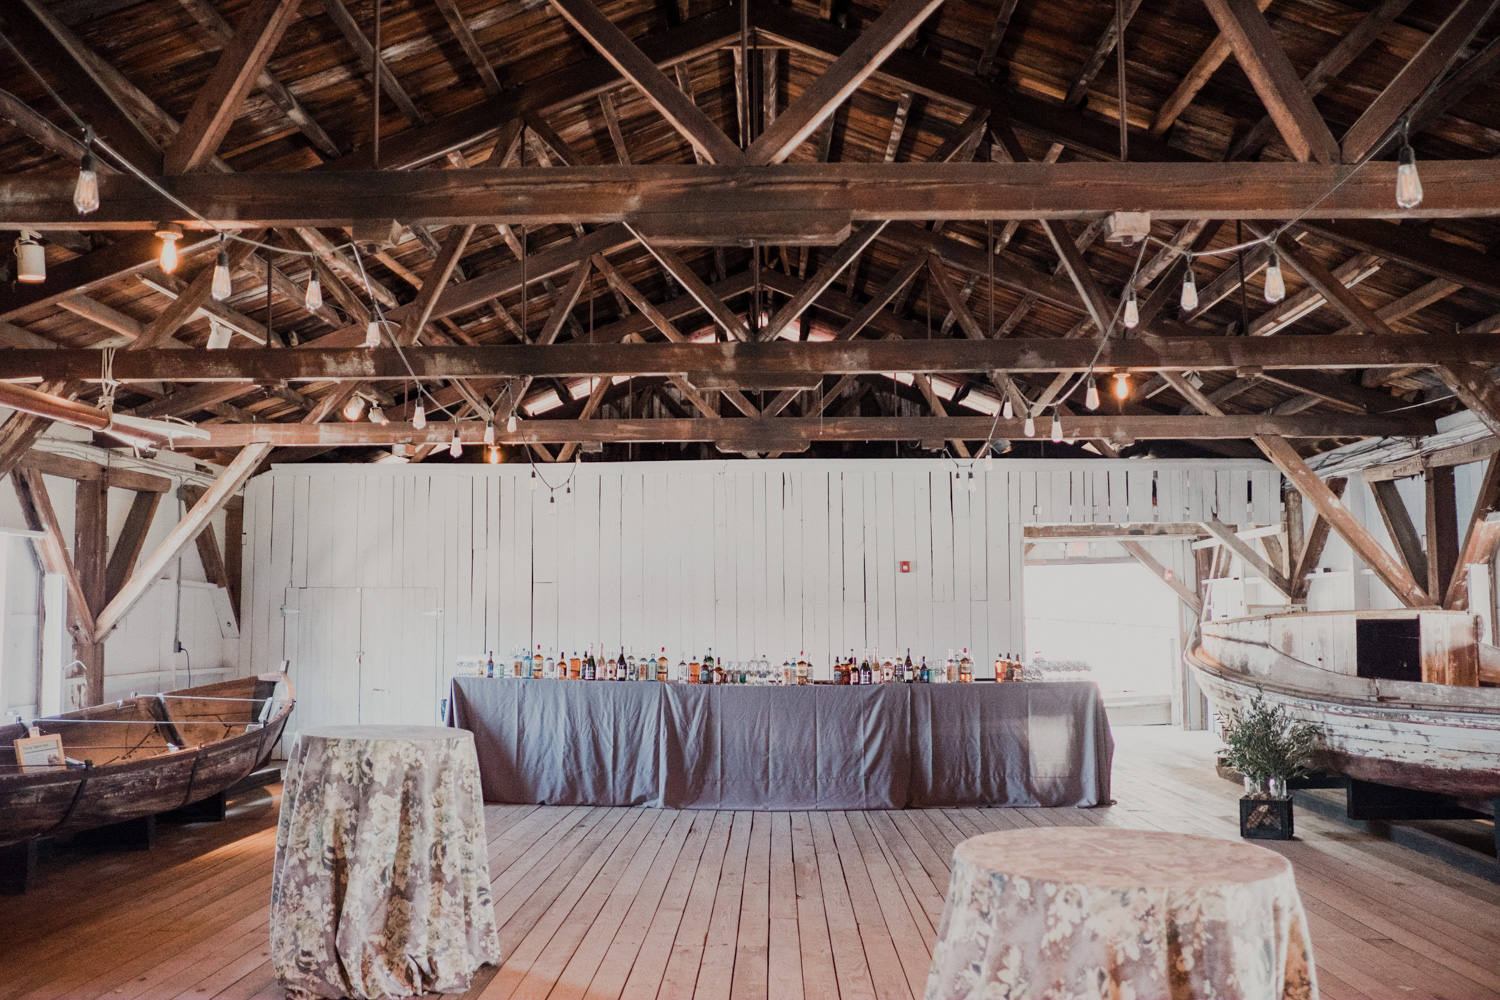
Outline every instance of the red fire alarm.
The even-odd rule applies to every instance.
[[[911,562],[908,560],[903,560],[899,562],[899,573],[906,574],[911,572]]]

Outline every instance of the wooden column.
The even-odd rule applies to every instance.
[[[1454,470],[1451,466],[1430,467],[1425,471],[1426,505],[1427,592],[1440,599],[1445,596],[1459,555]]]
[[[107,474],[97,479],[77,481],[75,485],[75,514],[73,558],[83,596],[92,615],[97,617],[107,601],[107,578],[108,550],[107,537],[109,484]],[[103,702],[104,682],[104,642],[74,635],[74,656],[85,665],[87,702],[90,706]]]

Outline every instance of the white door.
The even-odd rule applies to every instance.
[[[435,590],[414,588],[362,588],[361,593],[361,672],[360,723],[365,724],[436,724],[439,696],[438,622]]]
[[[439,640],[435,590],[416,588],[288,588],[284,608],[286,654],[298,702],[288,726],[293,733],[314,726],[360,724],[432,724],[437,721]]]

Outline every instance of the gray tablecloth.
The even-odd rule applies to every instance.
[[[1093,683],[758,687],[510,680],[459,677],[451,685],[448,722],[474,732],[485,799],[496,802],[744,809],[876,809],[949,805],[1092,806],[1109,802],[1112,741],[1102,700]]]

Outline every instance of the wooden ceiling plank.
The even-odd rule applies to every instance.
[[[1425,95],[1433,83],[1450,65],[1494,12],[1500,0],[1460,0],[1456,7],[1344,135],[1342,146],[1343,163],[1358,163],[1377,153],[1415,102]]]
[[[1321,163],[1339,163],[1339,146],[1263,15],[1251,0],[1202,0],[1226,37],[1237,59],[1296,158],[1300,161],[1312,160]]]
[[[1449,280],[1490,295],[1500,296],[1500,273],[1487,255],[1412,229],[1372,219],[1344,219],[1333,222],[1304,220],[1298,224],[1310,233],[1401,263],[1424,274]]]
[[[498,95],[502,88],[491,63],[473,33],[454,0],[434,0],[435,5],[443,16],[451,31],[479,76],[486,93],[492,96]]]
[[[1083,103],[1094,81],[1117,44],[1121,25],[1117,17],[1111,16],[1079,74],[1075,79],[1064,99],[1064,105],[1076,107]],[[1141,0],[1126,0],[1123,16],[1124,23],[1127,27],[1141,5]]]
[[[156,578],[172,559],[210,523],[210,518],[229,501],[255,471],[270,450],[270,444],[250,444],[242,449],[207,490],[199,501],[173,527],[157,547],[136,569],[98,616],[95,631],[95,641],[102,641],[155,582]]]
[[[1210,44],[1158,111],[1149,130],[1152,135],[1162,137],[1192,102],[1232,51],[1230,40],[1222,30]],[[1256,8],[1263,13],[1270,5],[1271,0],[1255,0]]]
[[[344,0],[323,0],[323,7],[330,19],[343,35],[367,73],[373,79],[378,71],[383,95],[388,96],[412,125],[421,125],[427,122],[427,116],[419,110],[384,60],[383,55],[377,56],[371,43],[344,5]]]
[[[819,267],[812,278],[775,313],[759,336],[760,340],[774,340],[797,321],[805,310],[814,303],[882,232],[886,224],[882,222],[868,222],[860,225]]]
[[[609,93],[601,93],[599,97],[599,101],[609,134],[618,160],[621,165],[630,165],[632,161],[629,152],[620,124],[618,113],[612,97]]]
[[[288,26],[298,13],[298,3],[293,0],[256,0],[241,18],[235,33],[222,50],[214,69],[200,89],[174,141],[164,152],[163,172],[169,176],[203,169],[212,159]]]
[[[751,340],[751,335],[743,320],[670,248],[652,243],[636,233],[637,238],[640,242],[658,262],[704,310],[729,339],[741,341]]]
[[[162,311],[147,327],[142,336],[129,346],[126,350],[141,350],[161,347],[210,300],[214,267],[210,265],[201,269],[185,290]],[[231,271],[235,270],[247,260],[255,248],[252,244],[236,241],[228,250]],[[262,233],[257,232],[248,234],[250,239],[259,239]]]
[[[711,162],[722,164],[742,163],[743,153],[657,66],[636,44],[598,10],[590,0],[551,0],[552,5],[577,30],[627,79],[635,85],[668,122]]]
[[[941,4],[943,0],[895,0],[834,62],[825,72],[795,99],[777,119],[748,148],[744,158],[751,164],[780,163],[835,112],[845,99],[876,71],[881,63],[905,42]],[[573,3],[581,3],[587,0],[564,0]]]

